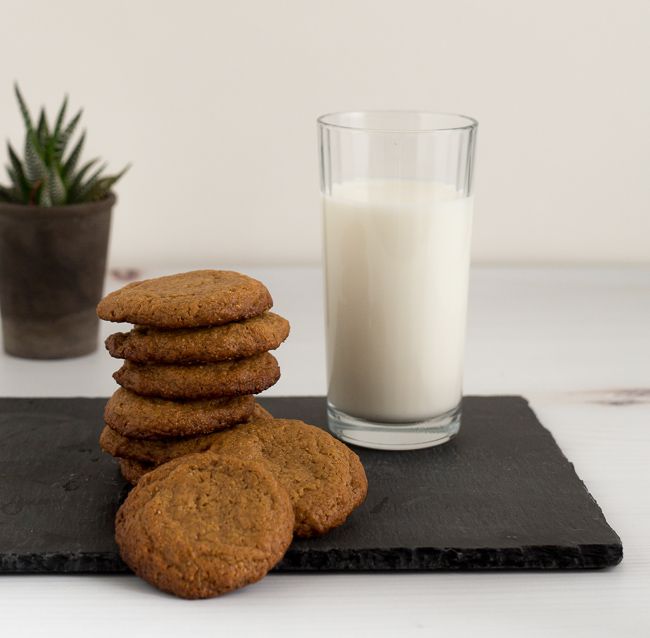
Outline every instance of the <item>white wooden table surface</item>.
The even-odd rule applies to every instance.
[[[0,636],[195,636],[280,635],[499,636],[578,636],[649,637],[650,629],[650,268],[598,269],[509,269],[483,268],[474,270],[471,289],[465,390],[467,394],[517,393],[527,397],[543,423],[550,429],[623,540],[625,558],[620,566],[605,571],[579,572],[271,575],[256,585],[219,599],[189,602],[163,595],[133,576],[0,576]],[[274,295],[277,311],[291,319],[292,335],[278,353],[283,377],[268,395],[312,395],[325,393],[324,352],[320,271],[309,268],[245,268],[247,272],[265,281]],[[107,396],[115,389],[111,376],[118,363],[101,350],[91,356],[62,362],[31,362],[0,355],[0,393],[5,396]],[[144,270],[143,277],[183,269]],[[108,288],[122,285],[114,278],[109,279]],[[116,328],[104,325],[103,336]]]

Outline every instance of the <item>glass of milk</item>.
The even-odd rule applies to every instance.
[[[323,209],[328,383],[328,419],[331,432],[351,443],[372,448],[402,450],[434,446],[448,441],[460,430],[462,382],[473,204],[472,183],[477,121],[461,115],[400,111],[330,113],[318,119]]]

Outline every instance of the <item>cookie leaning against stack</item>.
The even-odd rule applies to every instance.
[[[281,559],[293,535],[313,537],[342,524],[367,495],[367,480],[359,458],[349,448],[323,430],[298,421],[274,419],[251,396],[273,385],[281,375],[276,360],[268,351],[276,348],[288,337],[289,322],[269,310],[273,300],[263,284],[244,275],[227,271],[197,271],[130,284],[101,300],[97,315],[111,321],[128,321],[136,325],[130,332],[111,335],[105,343],[111,355],[126,361],[113,377],[121,385],[105,408],[105,427],[99,439],[103,449],[120,460],[121,474],[135,486],[120,509],[116,519],[116,538],[123,559],[136,573],[163,590],[188,598],[216,596],[259,579]]]

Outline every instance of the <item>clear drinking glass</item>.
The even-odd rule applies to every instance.
[[[473,203],[472,180],[477,122],[467,116],[421,112],[378,111],[327,114],[318,119],[323,204],[329,428],[340,438],[361,446],[384,449],[416,449],[445,443],[460,430],[462,380]]]

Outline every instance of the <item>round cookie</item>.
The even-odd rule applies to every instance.
[[[141,396],[123,388],[118,388],[106,405],[104,413],[104,423],[117,432],[128,437],[143,439],[155,439],[196,435],[209,433],[245,421],[252,415],[255,405],[255,401],[252,395],[188,401],[174,401],[152,397]]]
[[[113,376],[117,383],[137,394],[172,399],[194,399],[244,395],[259,393],[276,383],[280,376],[280,370],[277,360],[268,352],[239,360],[200,364],[187,366],[171,364],[144,364],[127,361]]]
[[[155,362],[160,363],[180,363],[211,362],[244,358],[275,349],[288,337],[290,327],[287,320],[274,313],[268,312],[256,317],[223,325],[200,328],[167,330],[145,326],[137,326],[129,332],[112,334],[106,340],[105,345],[111,356],[141,363]]]
[[[156,468],[156,466],[149,464],[144,464],[137,461],[126,459],[120,459],[119,462],[120,471],[124,479],[132,485],[136,485],[142,476]]]
[[[188,437],[169,438],[162,440],[144,440],[124,436],[106,425],[100,435],[100,445],[103,450],[115,457],[137,461],[144,464],[160,465],[176,458],[189,454],[203,452],[209,449],[220,432]],[[260,420],[269,420],[273,417],[263,408],[256,403],[251,419]]]
[[[187,599],[206,598],[220,595],[260,580],[283,556],[291,542],[294,519],[290,500],[285,490],[262,464],[210,453],[187,456],[159,467],[142,478],[129,494],[117,513],[115,527],[115,538],[124,562],[140,577],[162,590]]]
[[[364,469],[357,455],[341,442],[325,431],[297,420],[274,419],[265,421],[253,421],[220,433],[214,440],[211,451],[264,463],[287,491],[292,501],[296,519],[294,532],[298,536],[307,537],[322,534],[344,523],[353,510],[363,502],[367,493],[367,481]]]
[[[272,307],[271,295],[262,283],[250,277],[233,271],[213,270],[199,270],[131,283],[105,296],[97,305],[97,315],[103,320],[148,325],[163,328],[189,328],[201,326],[218,325],[249,318],[260,314]]]

